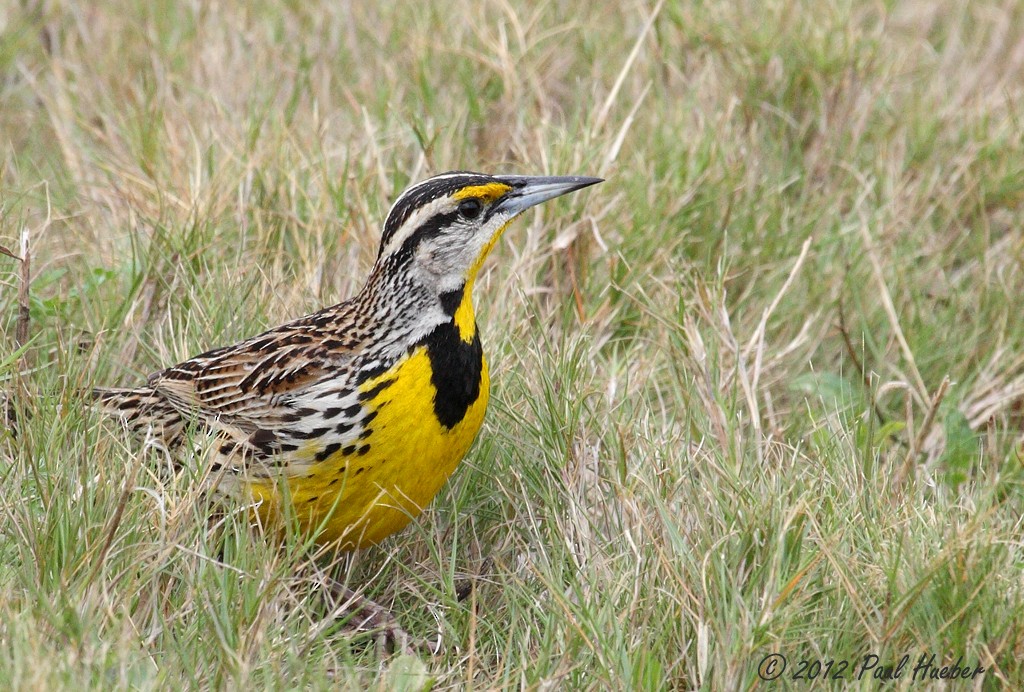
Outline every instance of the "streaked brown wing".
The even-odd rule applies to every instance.
[[[317,325],[310,322],[312,316],[275,329],[235,345],[211,351],[150,376],[148,385],[166,397],[186,416],[196,416],[218,427],[234,427],[246,432],[277,429],[288,420],[304,390],[327,378],[344,377],[356,344],[337,339],[325,339]]]

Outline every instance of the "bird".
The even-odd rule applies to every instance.
[[[489,397],[490,378],[472,301],[474,283],[487,257],[513,219],[533,206],[604,181],[595,177],[509,175],[452,170],[409,186],[394,202],[384,222],[376,259],[362,288],[350,298],[231,345],[213,349],[150,375],[143,387],[91,389],[92,402],[136,436],[144,436],[172,452],[179,465],[205,456],[205,484],[217,499],[250,504],[260,525],[275,525],[290,517],[317,544],[351,550],[373,545],[405,527],[428,506],[472,446],[482,426]],[[189,452],[199,431],[208,445],[206,455]]]

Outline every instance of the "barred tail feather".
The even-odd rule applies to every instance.
[[[184,420],[168,399],[149,387],[141,387],[132,389],[110,388],[96,388],[91,391],[99,409],[120,421],[131,433],[140,437],[153,436],[170,449],[182,441],[184,426]]]

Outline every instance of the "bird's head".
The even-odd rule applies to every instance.
[[[376,268],[405,276],[438,295],[457,291],[471,284],[487,255],[511,220],[528,208],[561,195],[601,182],[600,178],[502,175],[495,176],[470,172],[448,172],[418,183],[406,190],[392,206],[384,226]]]

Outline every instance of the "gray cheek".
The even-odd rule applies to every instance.
[[[464,247],[439,246],[432,249],[430,253],[430,263],[436,269],[442,272],[457,270],[461,269]]]

